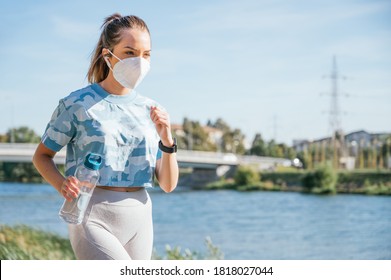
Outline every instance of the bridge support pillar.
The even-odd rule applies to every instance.
[[[222,176],[227,178],[232,177],[236,170],[236,166],[222,165],[224,166],[219,166],[215,169],[207,168],[193,168],[192,172],[188,175],[187,175],[180,179],[179,184],[183,186],[190,187],[201,188],[205,186],[209,183],[219,180]]]

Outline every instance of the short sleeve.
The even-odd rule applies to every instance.
[[[73,121],[62,100],[59,103],[59,104],[53,113],[51,119],[48,124],[45,131],[41,141],[45,146],[52,150],[57,152],[59,151],[72,140],[75,135],[76,131]]]
[[[158,148],[156,159],[158,160],[162,158],[162,151]]]

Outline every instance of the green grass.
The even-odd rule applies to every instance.
[[[302,170],[291,171],[283,170],[285,171],[271,172],[263,172],[261,175],[261,181],[255,183],[240,185],[236,183],[234,179],[223,179],[208,184],[204,189],[211,190],[226,190],[249,191],[288,191],[301,192],[305,191],[303,184],[303,180],[310,171]],[[336,184],[336,193],[358,194],[371,195],[391,195],[391,172],[388,170],[356,170],[352,171],[337,171],[338,177]],[[322,193],[322,190],[317,188],[312,191],[315,193]]]
[[[207,250],[206,254],[202,254],[198,252],[189,250],[191,249],[186,249],[182,252],[182,248],[178,246],[173,248],[172,249],[170,245],[166,245],[165,256],[161,256],[157,254],[155,249],[153,253],[152,259],[159,260],[219,260],[224,259],[224,255],[218,247],[213,244],[210,237],[206,237],[205,243]]]
[[[74,260],[75,256],[72,250],[69,240],[61,237],[55,234],[24,225],[9,226],[5,225],[0,225],[0,260]],[[170,245],[166,245],[165,255],[159,255],[154,249],[152,259],[182,260],[209,259],[223,259],[224,255],[219,248],[214,245],[208,236],[205,241],[207,252],[204,254],[186,249],[183,251],[177,246],[172,249]]]
[[[11,227],[4,225],[0,225],[0,259],[3,260],[68,260],[75,259],[69,240],[52,233],[43,231],[38,229],[34,229],[25,225],[19,225]]]

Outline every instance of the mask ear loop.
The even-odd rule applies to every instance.
[[[117,58],[118,61],[123,62],[122,60],[115,55],[108,49],[107,49],[110,54],[116,58]]]
[[[105,56],[103,57],[107,65],[112,72],[113,70],[107,56]]]
[[[108,62],[108,58],[105,54],[104,59],[105,60],[107,65],[112,72],[113,70],[113,69],[109,61]],[[118,58],[116,59],[120,62],[124,62],[115,55],[108,49],[107,49],[110,54],[116,58]]]

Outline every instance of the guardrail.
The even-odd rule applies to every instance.
[[[228,165],[233,166],[242,164],[257,165],[261,169],[266,169],[278,166],[288,166],[292,163],[289,159],[268,157],[250,156],[236,155],[232,153],[210,152],[200,151],[178,150],[177,156],[178,163],[183,166],[203,166],[216,167],[220,165]],[[0,143],[0,161],[5,162],[31,162],[34,153],[37,146],[37,144],[25,143]],[[66,150],[65,148],[55,154],[54,161],[58,164],[62,164],[65,162]]]

